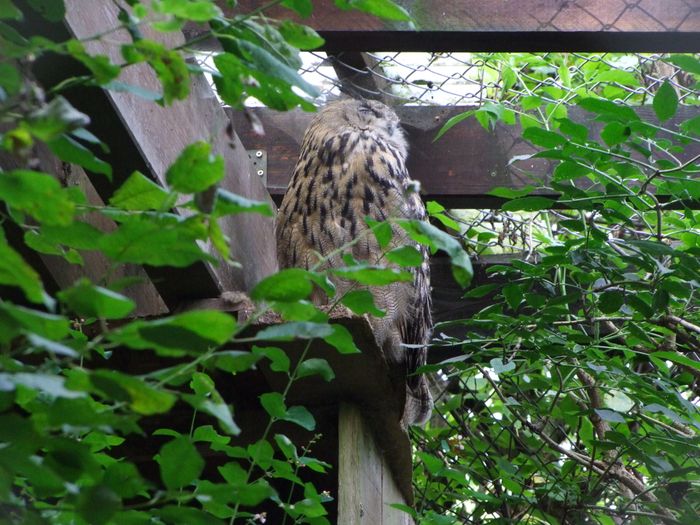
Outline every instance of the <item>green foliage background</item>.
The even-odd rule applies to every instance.
[[[312,456],[313,443],[293,443],[275,424],[284,421],[314,431],[315,419],[304,406],[289,406],[285,396],[293,380],[316,373],[329,382],[335,375],[323,358],[290,360],[274,341],[322,339],[342,353],[358,352],[349,333],[307,302],[314,285],[357,313],[376,312],[370,295],[359,290],[336,298],[329,273],[295,269],[280,272],[260,282],[251,294],[258,306],[251,321],[272,308],[282,313],[287,323],[251,337],[230,316],[216,311],[194,311],[150,320],[129,318],[136,304],[120,292],[130,283],[112,279],[113,270],[126,263],[186,267],[198,261],[217,262],[199,241],[209,241],[230,265],[228,243],[216,220],[227,214],[272,212],[267,206],[213,187],[225,176],[225,166],[204,141],[187,146],[166,173],[167,187],[136,171],[116,189],[106,206],[92,206],[78,187],[62,187],[54,175],[37,171],[36,148],[47,147],[60,160],[82,166],[95,178],[112,176],[112,167],[99,158],[109,141],[87,131],[91,116],[79,113],[61,93],[73,84],[131,92],[165,106],[189,96],[190,77],[203,71],[185,61],[188,45],[173,50],[140,35],[144,24],[163,32],[179,30],[186,21],[209,22],[225,51],[214,59],[219,96],[235,108],[249,95],[276,109],[313,108],[308,97],[316,91],[298,75],[298,50],[317,47],[323,40],[308,27],[261,17],[262,11],[226,19],[210,0],[128,1],[119,18],[133,39],[122,47],[122,63],[89,54],[81,41],[52,42],[38,35],[21,35],[12,25],[24,16],[14,1],[0,0],[0,145],[22,167],[0,172],[0,285],[0,523],[260,523],[263,502],[280,507],[289,523],[326,524],[328,496],[308,482],[304,472],[326,473],[330,466]],[[485,127],[520,122],[524,137],[557,166],[547,188],[561,194],[557,200],[506,189],[497,190],[506,213],[528,212],[540,244],[528,258],[489,270],[503,279],[466,291],[467,299],[492,295],[492,303],[474,317],[437,327],[435,345],[459,350],[451,361],[431,366],[439,393],[435,417],[425,429],[414,429],[416,509],[404,509],[422,523],[696,523],[698,515],[698,390],[700,341],[697,200],[698,159],[683,156],[688,145],[700,142],[700,116],[678,121],[679,97],[670,82],[661,83],[651,100],[641,97],[631,103],[652,106],[655,118],[614,102],[622,88],[640,80],[605,67],[576,64],[576,56],[487,55],[503,90],[492,93],[493,102],[448,123],[440,134],[472,115]],[[240,431],[233,408],[216,389],[213,373],[237,374],[264,360],[286,379],[287,389],[259,397],[269,416],[261,440],[246,447],[230,444]],[[99,280],[84,279],[51,294],[27,259],[25,248],[81,266],[88,251],[104,253],[112,267]],[[145,418],[171,411],[185,405],[194,422],[186,434],[164,427],[153,433],[165,442],[149,463],[158,476],[148,476],[117,447],[141,433]],[[468,285],[472,270],[461,243],[433,225],[400,222],[415,240],[448,253],[459,284]],[[32,63],[47,52],[73,57],[90,73],[55,86],[39,86],[31,74]],[[152,352],[164,360],[179,358],[179,363],[144,375],[125,374],[109,366],[115,351]],[[352,260],[334,273],[362,285],[408,278],[405,270],[367,266]],[[146,62],[161,82],[161,92],[148,92],[118,81],[122,69]],[[407,13],[388,0],[336,1],[338,7],[359,9],[394,20],[408,20]],[[462,229],[449,212],[432,205],[433,220],[467,242],[480,232]],[[26,8],[59,22],[66,12],[61,0],[31,0]],[[578,105],[602,126],[601,140],[567,116],[570,105]],[[688,74],[697,89],[700,61],[688,54],[670,58]],[[204,451],[228,458],[213,475],[205,473]],[[116,230],[103,232],[87,221],[96,212],[116,222]],[[312,11],[310,0],[278,2],[305,17]],[[401,248],[388,259],[409,267],[416,254]],[[300,490],[280,495],[273,486],[272,479],[286,479]],[[375,223],[376,238],[385,240],[392,228]],[[8,232],[21,232],[22,246],[8,242]],[[209,416],[211,424],[195,425],[197,414]],[[213,206],[202,196],[214,191]],[[439,336],[449,328],[460,335]]]

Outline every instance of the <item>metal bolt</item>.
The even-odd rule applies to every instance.
[[[264,174],[264,170],[260,169],[261,170],[257,170],[257,175],[262,177]]]
[[[257,151],[256,151],[255,155],[257,158],[261,158],[263,156],[263,152],[259,150]]]

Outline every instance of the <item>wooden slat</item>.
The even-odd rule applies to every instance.
[[[450,208],[481,208],[498,207],[502,201],[486,194],[494,188],[501,186],[516,188],[547,178],[551,172],[551,163],[543,159],[533,159],[508,166],[512,157],[534,153],[534,148],[520,138],[521,131],[518,126],[497,126],[494,133],[485,131],[474,118],[467,119],[453,128],[440,140],[432,142],[438,131],[449,118],[471,108],[463,107],[405,107],[396,108],[410,143],[408,166],[411,176],[421,182],[424,199],[438,201]],[[281,113],[266,109],[257,108],[253,110],[263,124],[266,133],[264,137],[255,136],[245,118],[234,117],[237,132],[247,148],[266,149],[268,154],[268,189],[273,198],[281,200],[299,154],[303,134],[313,115],[299,111]],[[595,133],[600,130],[600,123],[589,122],[590,114],[573,107],[568,113],[571,119],[584,123]],[[682,107],[670,125],[698,115],[696,108]],[[693,143],[687,146],[683,158],[688,159],[700,153],[700,144]],[[639,114],[646,118],[653,119],[650,107],[638,108]]]
[[[101,282],[108,274],[112,283],[124,278],[133,278],[138,281],[120,291],[136,303],[133,315],[138,316],[158,315],[167,313],[168,309],[155,287],[142,267],[138,265],[130,264],[120,265],[116,268],[112,268],[112,263],[99,251],[86,251],[81,253],[83,260],[83,266],[71,264],[61,257],[56,255],[40,254],[32,251],[34,258],[27,261],[40,273],[46,286],[48,280],[48,287],[59,289],[69,287],[82,277],[87,277],[94,282]],[[64,186],[79,186],[85,195],[89,204],[99,206],[104,204],[87,176],[81,167],[63,163],[52,154],[44,145],[35,148],[34,158],[38,163],[39,170],[56,176]],[[94,212],[86,218],[86,222],[104,232],[112,231],[117,227],[113,220]],[[0,155],[0,168],[5,169],[14,169],[23,167],[18,160],[7,155]],[[22,248],[23,241],[16,237],[13,244],[20,249],[26,258],[27,252]]]
[[[228,136],[226,130],[229,120],[206,81],[201,76],[194,78],[190,98],[167,107],[162,107],[127,92],[105,92],[111,107],[102,106],[102,111],[89,113],[101,120],[111,113],[119,119],[128,133],[128,141],[124,142],[122,126],[115,127],[114,134],[122,134],[121,140],[115,144],[116,152],[112,156],[119,164],[115,170],[116,180],[122,180],[134,169],[143,165],[156,180],[163,182],[166,170],[185,146],[198,140],[204,140],[212,144],[214,151],[224,157],[227,176],[221,187],[252,199],[269,200],[269,196],[258,178],[252,175],[247,154],[236,135]],[[261,278],[276,270],[276,257],[272,220],[255,215],[243,214],[221,219],[222,230],[232,239],[232,257],[243,264],[241,269],[225,265],[199,265],[186,271],[178,278],[177,273],[169,269],[154,279],[157,285],[168,289],[167,295],[182,298],[210,297],[223,290],[249,289]],[[66,23],[73,36],[84,38],[121,25],[117,18],[118,7],[114,2],[103,0],[86,3],[75,0],[68,0]],[[121,60],[120,45],[131,40],[125,30],[109,33],[108,38],[86,42],[89,52],[105,54],[118,64]],[[161,86],[147,65],[140,64],[123,69],[119,80],[153,91],[159,91]],[[171,48],[185,41],[180,33],[157,33],[144,26],[144,36],[162,41]],[[135,149],[139,158],[124,156]],[[103,198],[112,191],[102,185]],[[101,134],[112,145],[111,135]],[[188,290],[188,281],[193,285]],[[196,271],[200,274],[195,280]]]
[[[622,51],[652,52],[657,51],[698,51],[700,32],[700,10],[695,0],[642,0],[634,2],[603,0],[421,0],[398,0],[413,16],[418,31],[412,31],[407,24],[386,21],[355,11],[340,11],[331,0],[314,1],[314,11],[309,18],[300,20],[284,8],[276,7],[265,12],[271,17],[292,18],[314,27],[326,40],[326,49],[337,51]],[[265,0],[240,0],[235,8],[228,7],[228,3],[221,0],[220,4],[227,15],[246,13],[265,4]]]
[[[337,53],[327,53],[341,85],[341,91],[355,98],[360,98],[378,100],[390,104],[389,98],[385,94],[391,91],[391,83],[384,79],[386,75],[378,60],[368,53],[358,52],[335,52]]]

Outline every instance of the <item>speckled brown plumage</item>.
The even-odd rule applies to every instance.
[[[337,249],[354,240],[360,240],[346,250],[356,259],[386,265],[382,257],[383,251],[367,228],[364,218],[368,216],[378,220],[397,218],[425,219],[425,208],[406,169],[407,145],[396,114],[385,105],[374,101],[343,100],[328,105],[318,112],[305,133],[301,153],[280,208],[276,225],[278,257],[281,268],[293,267],[314,268],[321,259],[332,255],[317,268],[345,266]],[[426,250],[416,245],[400,228],[394,227],[394,234],[389,249],[409,244],[420,249],[424,256],[423,264],[413,270],[414,280],[371,289],[377,306],[388,313],[384,318],[370,317],[378,341],[389,361],[405,365],[409,375],[425,363],[428,343],[432,328],[429,269]],[[420,424],[430,416],[432,400],[425,376],[410,375],[407,382],[407,398],[403,419],[405,424]],[[335,284],[340,295],[352,287],[353,283],[338,279]],[[315,302],[324,302],[320,291],[314,297]],[[405,347],[401,344],[414,345],[418,347]]]

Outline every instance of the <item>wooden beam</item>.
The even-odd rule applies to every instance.
[[[355,98],[360,98],[377,100],[391,104],[391,97],[387,95],[392,91],[391,83],[385,79],[386,75],[379,61],[370,54],[362,52],[329,52],[328,56],[341,84],[341,91]]]
[[[314,1],[314,11],[310,17],[301,20],[280,6],[264,12],[272,18],[292,18],[314,27],[326,40],[325,50],[340,51],[578,51],[692,52],[700,50],[700,9],[695,2],[684,0],[645,0],[634,2],[599,0],[493,0],[397,0],[412,14],[417,31],[413,31],[408,24],[385,21],[356,11],[340,11],[331,0]],[[235,8],[230,8],[227,1],[220,0],[219,4],[228,16],[249,12],[266,4],[261,0],[240,0]]]
[[[338,508],[338,525],[410,525],[414,523],[409,515],[389,506],[396,503],[406,505],[406,501],[401,494],[370,428],[363,416],[363,412],[355,405],[341,403],[339,414]]]
[[[77,107],[94,117],[94,130],[112,146],[112,153],[107,160],[113,164],[116,184],[122,181],[135,169],[140,169],[160,182],[164,182],[166,170],[185,146],[200,139],[212,144],[214,152],[223,155],[228,175],[222,184],[225,189],[252,199],[270,201],[269,196],[258,177],[252,174],[247,154],[235,133],[227,134],[229,120],[204,77],[193,77],[190,98],[167,107],[162,107],[128,92],[74,91],[68,95]],[[223,264],[217,266],[199,263],[185,270],[167,268],[149,269],[149,273],[169,306],[174,308],[179,300],[214,296],[225,290],[249,290],[259,279],[277,270],[272,219],[250,214],[221,218],[222,231],[231,238],[232,257],[242,264],[242,269]],[[68,0],[65,24],[71,35],[83,39],[121,25],[118,19],[118,7],[113,1],[101,0],[86,4],[77,0]],[[108,55],[116,64],[122,62],[120,45],[131,41],[127,31],[115,31],[106,38],[87,41],[86,46],[91,53]],[[152,91],[160,92],[160,84],[148,66],[141,64],[124,68],[118,80]],[[47,60],[38,66],[42,79],[49,83],[65,75],[65,62]],[[181,44],[185,38],[179,33],[160,34],[144,26],[144,36],[158,40],[171,47]],[[100,181],[96,185],[103,199],[108,199],[115,187]]]
[[[35,256],[28,261],[41,276],[44,283],[49,282],[49,288],[63,289],[72,285],[80,278],[87,277],[94,282],[100,282],[109,274],[113,283],[124,278],[132,278],[137,281],[120,292],[132,299],[136,304],[133,316],[148,316],[165,314],[169,310],[157,290],[142,267],[134,264],[123,264],[113,269],[110,262],[100,251],[82,251],[83,266],[70,263],[60,256],[33,252],[23,247],[24,242],[20,235],[16,235],[13,244],[22,250],[23,256],[30,252]],[[33,157],[38,163],[38,169],[55,176],[65,186],[77,186],[83,191],[89,204],[101,207],[104,203],[80,166],[63,163],[52,154],[45,145],[41,145],[35,148]],[[93,213],[86,218],[86,222],[100,230],[106,232],[116,230],[116,224],[104,215]],[[6,154],[0,154],[0,168],[10,170],[24,167],[17,159]]]
[[[544,159],[534,159],[509,165],[509,161],[515,156],[531,154],[537,150],[521,139],[521,129],[517,126],[497,126],[494,132],[486,132],[475,119],[468,119],[454,127],[440,140],[433,142],[435,136],[447,119],[471,108],[465,107],[403,107],[396,108],[408,137],[410,145],[408,168],[412,177],[420,181],[424,199],[437,201],[450,208],[482,208],[499,207],[502,201],[486,194],[494,188],[502,186],[516,188],[548,179],[552,169],[551,163]],[[314,114],[297,111],[282,113],[262,108],[251,109],[263,124],[266,133],[264,137],[257,136],[243,116],[234,115],[236,130],[247,148],[267,149],[268,157],[268,189],[273,198],[281,200],[298,157],[303,134]],[[590,121],[589,114],[577,108],[570,108],[569,117],[590,127],[596,135],[600,130],[600,123]],[[678,123],[699,114],[696,108],[682,106],[671,124]],[[692,143],[686,147],[683,159],[688,159],[700,153],[700,144]],[[653,111],[647,106],[636,109],[645,119],[653,119]]]

